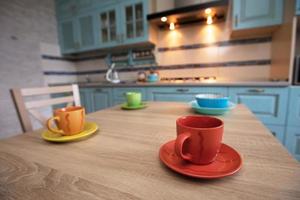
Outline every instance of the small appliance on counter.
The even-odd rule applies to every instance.
[[[112,63],[109,68],[106,74],[106,80],[112,83],[119,83],[121,82],[119,78],[118,73],[115,68],[115,63]]]
[[[151,70],[150,71],[150,72],[147,76],[147,82],[155,82],[159,81],[159,73],[157,71]]]
[[[140,71],[139,73],[138,71],[137,78],[138,82],[145,82],[146,80],[146,76],[147,78],[146,72],[142,71]]]

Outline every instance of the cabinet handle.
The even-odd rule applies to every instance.
[[[253,89],[249,89],[248,92],[255,93],[262,93],[266,90],[259,88],[255,88]]]
[[[186,88],[181,88],[183,89],[178,89],[175,91],[180,92],[188,92],[190,90]]]
[[[235,15],[235,27],[239,26],[238,25],[238,15]]]

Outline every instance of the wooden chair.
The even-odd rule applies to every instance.
[[[68,86],[45,87],[37,88],[24,88],[22,89],[18,88],[14,88],[11,90],[12,94],[18,113],[22,128],[24,132],[31,131],[33,130],[32,121],[31,123],[30,114],[44,125],[47,120],[45,116],[40,113],[37,109],[44,107],[48,107],[54,105],[65,103],[67,103],[68,106],[74,103],[76,106],[80,106],[80,98],[78,85],[73,84]],[[47,95],[47,98],[51,94],[58,94],[61,93],[72,93],[72,96],[67,96],[55,98],[48,98],[46,99],[26,101],[25,97],[26,98],[36,96]]]

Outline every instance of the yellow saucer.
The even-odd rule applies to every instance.
[[[91,135],[97,131],[98,130],[98,126],[96,123],[92,122],[86,122],[85,125],[84,130],[81,132],[77,134],[69,136],[65,136],[60,134],[54,133],[48,130],[43,131],[42,136],[43,139],[47,141],[56,142],[68,142],[73,141],[84,138]]]

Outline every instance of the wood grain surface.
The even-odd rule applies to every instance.
[[[175,119],[180,116],[194,114],[185,103],[149,102],[147,108],[142,110],[128,111],[121,110],[119,106],[93,113],[87,116],[87,120],[96,122],[100,127],[100,131],[90,138],[76,142],[61,144],[51,143],[41,140],[41,130],[28,133],[0,141],[0,199],[57,199],[155,199],[219,199],[300,199],[300,165],[245,106],[239,105],[230,113],[220,118],[224,120],[225,124],[224,142],[239,151],[243,157],[243,165],[240,172],[232,176],[220,179],[212,180],[195,179],[180,175],[170,170],[161,163],[158,156],[160,146],[170,140],[175,139],[176,135]]]

